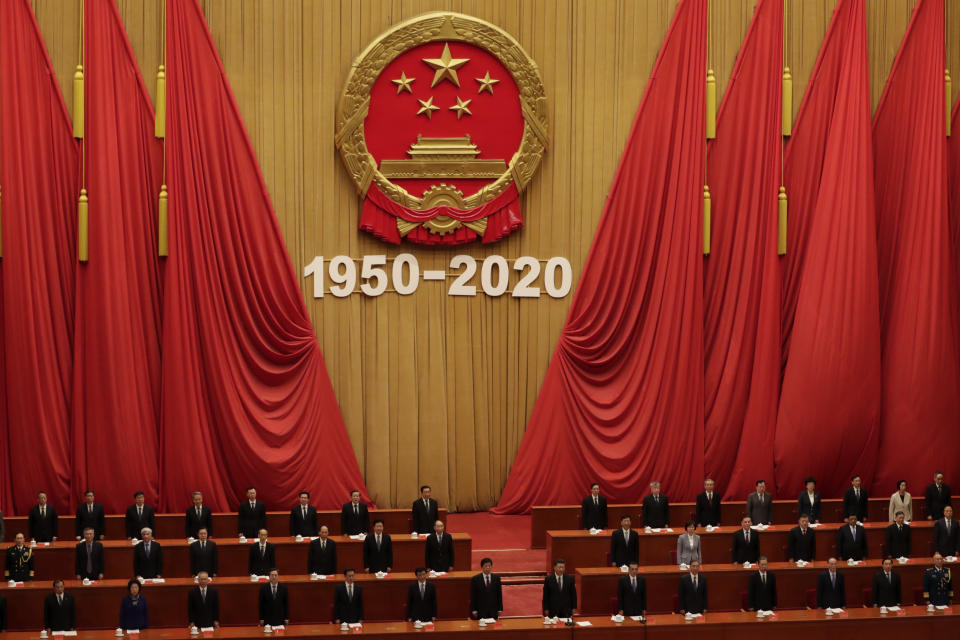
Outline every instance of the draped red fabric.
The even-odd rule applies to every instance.
[[[949,140],[950,152],[950,184],[951,190],[950,203],[953,228],[954,248],[953,261],[958,273],[958,281],[960,281],[960,98],[955,103],[952,111],[951,132]]]
[[[107,510],[122,512],[132,501],[133,490],[144,490],[148,504],[156,504],[159,491],[159,454],[158,429],[160,402],[160,272],[157,254],[157,203],[162,165],[162,145],[154,136],[153,110],[114,0],[85,0],[85,169],[90,208],[89,236],[90,260],[77,266],[77,306],[74,351],[74,375],[73,404],[75,487],[92,487]]]
[[[861,473],[868,485],[877,460],[880,385],[880,349],[871,132],[864,0],[839,0],[828,30],[785,153],[785,186],[789,201],[788,250],[784,263],[782,325],[784,369],[775,436],[776,483],[779,495],[791,498],[803,490],[804,478],[813,475],[823,495],[839,495],[853,473]]]
[[[956,469],[960,462],[960,350],[957,333],[958,291],[948,212],[948,153],[945,133],[944,36],[944,3],[936,0],[918,0],[874,118],[875,179],[877,207],[883,353],[883,392],[880,461],[877,481],[891,493],[897,480],[905,478],[915,491],[929,482],[935,469]]]
[[[167,0],[167,172],[170,218],[170,255],[165,264],[163,318],[161,508],[184,509],[193,490],[201,490],[214,510],[236,506],[247,486],[255,485],[269,508],[289,507],[301,488],[312,492],[314,503],[328,508],[342,503],[352,488],[367,493],[253,150],[197,0]]]
[[[496,513],[525,512],[533,505],[578,501],[594,479],[612,501],[636,501],[650,481],[659,479],[669,497],[692,498],[698,490],[703,470],[702,205],[705,112],[706,0],[682,0],[678,5],[630,134],[570,310]]]
[[[0,1],[0,109],[0,182],[3,200],[2,319],[5,380],[0,393],[5,394],[7,442],[15,512],[24,512],[34,501],[35,492],[44,489],[57,509],[65,509],[70,501],[73,452],[70,426],[74,308],[74,274],[76,255],[76,216],[78,161],[77,148],[57,81],[28,0]]]
[[[739,500],[752,491],[757,478],[773,479],[773,425],[776,419],[780,369],[779,323],[780,289],[777,249],[778,190],[781,178],[781,99],[783,4],[782,0],[759,0],[719,110],[716,135],[707,148],[708,181],[712,198],[712,248],[704,267],[705,443],[705,476],[712,477],[727,499]]]

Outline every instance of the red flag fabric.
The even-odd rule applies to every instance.
[[[638,500],[651,480],[659,480],[670,497],[689,498],[696,494],[703,468],[702,205],[705,118],[706,0],[680,0],[632,128],[568,316],[496,513],[526,512],[532,505],[577,502],[592,481],[598,481],[611,502]]]
[[[951,197],[950,197],[954,244],[954,255],[953,260],[957,270],[958,280],[960,280],[960,98],[955,102],[952,114],[950,144],[950,161],[951,171],[950,175]]]
[[[945,132],[944,35],[944,3],[936,0],[918,0],[874,118],[875,179],[877,207],[883,353],[883,394],[879,483],[892,494],[898,479],[906,479],[915,491],[929,482],[935,469],[956,469],[960,462],[960,351],[957,332],[958,292],[948,212],[948,152]]]
[[[880,383],[880,352],[872,156],[865,11],[864,0],[839,0],[828,30],[785,153],[785,185],[789,200],[788,249],[784,264],[782,323],[784,370],[775,437],[776,482],[779,495],[793,497],[803,490],[805,477],[814,476],[823,495],[839,495],[853,473],[861,473],[868,485],[877,459]]]
[[[77,306],[74,351],[74,441],[75,487],[92,487],[107,511],[122,512],[132,501],[133,490],[144,490],[148,504],[156,504],[159,488],[160,332],[160,270],[157,255],[157,197],[162,167],[162,147],[154,135],[153,110],[114,0],[86,0],[84,4],[85,140],[86,184],[90,201],[89,262],[77,266]]]
[[[248,486],[255,485],[268,508],[290,507],[301,488],[312,492],[314,503],[329,508],[342,503],[353,489],[366,490],[253,149],[197,0],[167,0],[167,161],[170,253],[164,272],[161,506],[167,509],[183,509],[190,501],[190,491],[201,490],[214,510],[237,506]]]
[[[778,194],[781,178],[781,113],[783,2],[779,0],[759,0],[735,65],[719,111],[716,138],[709,142],[707,153],[708,180],[712,198],[712,248],[704,268],[705,432],[704,475],[713,478],[726,499],[740,500],[752,491],[757,478],[773,480],[773,425],[776,419],[780,369],[779,317],[780,289],[777,243]]]
[[[5,423],[0,425],[7,438],[14,511],[26,512],[39,489],[47,491],[52,505],[63,510],[70,504],[73,451],[71,444],[72,347],[74,323],[78,155],[70,120],[28,0],[0,1],[0,139],[0,180],[3,210],[2,307],[4,383],[0,389],[6,401]]]

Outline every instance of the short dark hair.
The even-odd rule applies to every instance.
[[[628,562],[628,566],[639,566],[639,564],[637,560],[631,560]]]
[[[755,486],[761,484],[761,483],[765,484],[766,482],[765,480],[761,479],[756,481]]]
[[[419,576],[419,574],[424,573],[426,573],[426,569],[423,567],[416,567],[414,573]]]
[[[805,484],[810,483],[814,483],[815,485],[817,481],[816,480],[814,477],[810,476],[811,477],[807,477],[804,482]]]
[[[47,492],[43,490],[41,490],[36,493],[37,497],[38,497],[41,495],[47,495]]]
[[[888,561],[893,562],[893,557],[889,555],[886,556],[882,558],[882,563]]]
[[[279,572],[277,568],[275,567],[273,567],[268,570],[268,576],[270,573],[277,572],[279,575]]]
[[[626,519],[631,519],[631,516],[628,514],[621,514],[619,520],[621,522]]]
[[[251,490],[255,490],[257,489],[253,486],[250,486],[246,488],[245,492],[249,492]]]
[[[599,483],[595,482],[593,482],[592,484],[591,482],[590,489],[592,490],[593,487],[600,487]]]
[[[426,489],[431,489],[430,485],[423,485],[420,487],[420,491],[421,493]]]
[[[850,479],[852,481],[862,477],[858,474],[853,474]]]
[[[898,480],[896,484],[896,489],[899,490],[900,485],[906,483],[906,480],[902,479],[900,480]]]
[[[143,491],[136,491],[133,495],[134,499],[135,499],[139,496],[143,496],[145,495]]]
[[[481,567],[485,566],[488,563],[492,565],[493,562],[491,558],[487,557],[485,557],[481,559]]]
[[[377,518],[376,520],[375,518],[372,524],[374,526],[379,523],[381,524],[385,524],[384,523],[383,519]]]
[[[899,509],[896,513],[895,511],[895,517],[901,515],[905,515],[904,511],[900,510]]]
[[[64,580],[60,578],[56,578],[58,579],[54,579],[52,585],[54,588],[56,587],[58,583],[63,584],[64,584]]]
[[[354,493],[360,494],[362,495],[360,491],[357,489],[353,489],[350,493],[351,498]]]
[[[94,494],[94,491],[91,489],[86,489],[84,493],[84,496],[92,494]]]
[[[128,580],[127,586],[127,590],[128,594],[131,586],[135,584],[139,587],[141,586],[139,581],[135,578],[132,578]]]
[[[309,498],[310,495],[309,491],[303,490],[298,493],[298,497],[301,496],[305,495]]]
[[[553,562],[553,566],[557,566],[559,564],[565,564],[565,560],[562,558],[556,558]]]
[[[352,572],[355,573],[355,569],[351,567],[346,567],[348,568],[345,568],[343,573],[345,577],[347,574]]]
[[[692,526],[695,528],[696,528],[696,523],[692,520],[688,520],[685,525],[684,529],[686,529]]]

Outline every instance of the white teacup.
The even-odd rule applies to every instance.
[[[42,629],[40,633],[40,638],[47,638],[48,636],[46,629]]]
[[[199,629],[195,626],[191,626],[190,630],[190,634],[193,635],[199,635]]]
[[[888,612],[888,611],[886,606],[882,606],[880,609],[880,613],[883,614],[887,614]]]
[[[123,634],[123,629],[121,628],[117,628],[115,631],[115,636],[117,637],[121,637],[125,634]]]
[[[272,629],[271,625],[268,624],[263,627],[264,633],[272,633],[273,629]]]
[[[340,627],[341,630],[348,630],[349,626],[347,622],[343,622]]]

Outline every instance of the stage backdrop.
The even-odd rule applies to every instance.
[[[395,254],[407,250],[384,245],[357,230],[360,202],[333,145],[334,110],[352,59],[376,36],[393,24],[429,10],[455,10],[495,23],[513,35],[539,65],[547,93],[551,145],[536,179],[522,197],[526,228],[493,247],[469,245],[453,249],[416,250],[422,269],[441,268],[458,252],[481,259],[495,252],[511,260],[521,255],[569,257],[577,283],[638,104],[675,8],[675,0],[545,1],[528,0],[424,1],[408,0],[283,0],[209,0],[201,4],[256,152],[296,272],[317,255]],[[427,282],[412,296],[306,299],[345,422],[372,497],[381,506],[409,504],[421,482],[431,483],[441,502],[461,511],[489,507],[498,501],[572,299],[450,298],[444,284]],[[799,106],[836,1],[832,0],[786,0],[787,60],[793,72],[794,113]],[[875,109],[912,12],[914,0],[874,0],[867,3],[867,36],[871,104]],[[32,0],[68,109],[72,104],[72,83],[80,21],[80,0]],[[726,86],[755,4],[752,0],[710,0],[707,59],[716,72],[720,96]],[[117,1],[152,99],[160,53],[160,2]],[[947,59],[954,76],[954,98],[960,84],[960,0],[947,0]],[[313,285],[300,281],[306,295]]]

